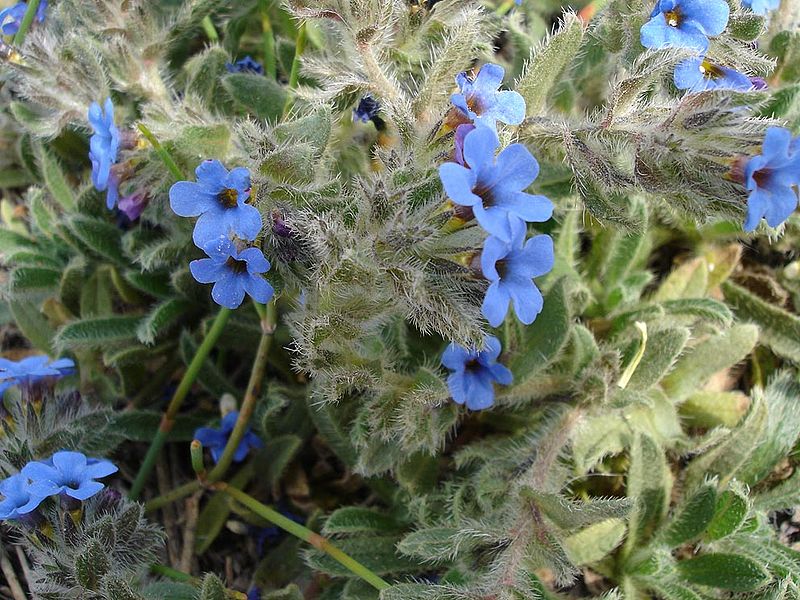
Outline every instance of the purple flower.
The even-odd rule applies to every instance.
[[[442,364],[448,369],[452,371],[448,378],[448,387],[454,401],[459,404],[465,404],[471,410],[480,410],[490,407],[494,402],[494,382],[508,386],[513,380],[513,375],[505,366],[496,362],[501,350],[501,345],[497,338],[490,336],[486,338],[486,349],[482,351],[468,350],[453,343],[448,346],[442,356]]]
[[[247,248],[239,252],[234,243],[226,237],[221,236],[214,240],[207,242],[203,249],[210,258],[191,261],[190,270],[194,278],[200,283],[214,283],[212,297],[216,303],[234,310],[241,304],[246,293],[259,303],[266,304],[274,294],[274,288],[259,274],[266,273],[270,268],[270,264],[258,248]]]
[[[499,65],[487,63],[480,70],[474,80],[467,77],[466,73],[461,73],[456,76],[456,80],[461,92],[451,95],[451,102],[456,108],[461,118],[472,122],[476,125],[484,125],[495,131],[497,121],[512,125],[520,124],[525,116],[525,102],[521,95],[514,91],[498,91],[504,77],[504,69]]]
[[[149,196],[145,191],[139,190],[120,199],[118,205],[119,210],[123,212],[131,221],[137,220],[149,203]]]
[[[105,113],[97,102],[92,103],[88,112],[88,119],[94,132],[90,139],[90,150],[89,155],[92,165],[92,181],[95,188],[99,191],[107,191],[106,205],[108,209],[113,208],[118,197],[118,179],[112,176],[111,172],[112,166],[117,162],[120,143],[120,133],[114,122],[114,107],[111,99],[107,98],[104,105]]]
[[[18,32],[28,6],[26,2],[19,2],[13,6],[0,11],[0,30],[5,35],[13,35]],[[43,22],[45,17],[45,13],[47,9],[47,0],[42,0],[37,9],[35,17],[36,21]]]
[[[214,241],[220,236],[227,236],[231,233],[242,239],[252,241],[261,230],[262,220],[259,211],[254,207],[245,203],[250,196],[250,175],[248,169],[241,167],[235,168],[229,172],[218,160],[204,160],[196,169],[197,182],[180,181],[174,184],[169,191],[170,205],[175,213],[184,217],[199,216],[193,234],[193,239],[196,245],[201,248],[210,241]]]
[[[505,319],[510,303],[513,303],[517,318],[524,324],[531,324],[543,308],[543,298],[532,279],[548,273],[554,265],[554,252],[552,239],[546,235],[538,235],[525,241],[526,227],[522,221],[514,220],[514,234],[510,242],[505,242],[493,236],[487,237],[481,257],[481,266],[483,274],[491,283],[487,291],[482,307],[482,313],[493,327],[499,326]]]
[[[777,9],[780,5],[780,0],[742,0],[742,5],[750,9],[753,13],[764,16],[771,10]]]
[[[17,473],[0,482],[0,493],[4,497],[0,504],[0,520],[15,520],[35,510],[48,495],[42,495],[32,490],[28,477],[22,474]]]
[[[538,162],[522,144],[511,144],[495,158],[494,152],[500,144],[495,133],[489,128],[480,126],[465,136],[463,152],[465,166],[454,163],[446,163],[440,166],[439,172],[445,191],[454,203],[470,207],[481,226],[489,233],[505,241],[511,241],[513,218],[529,222],[543,222],[550,218],[553,208],[551,203],[546,197],[523,192],[537,177],[539,170]]]
[[[760,77],[750,77],[750,79],[753,89],[760,91],[769,89],[769,84],[764,78]]]
[[[735,70],[715,64],[702,57],[684,60],[676,66],[674,74],[674,81],[677,88],[689,90],[694,93],[714,89],[728,89],[745,91],[753,89],[753,84],[749,77]]]
[[[83,453],[71,451],[59,451],[53,455],[49,464],[45,462],[31,462],[24,466],[21,473],[32,481],[31,485],[32,493],[44,496],[49,496],[61,494],[83,501],[95,495],[104,488],[104,484],[94,480],[114,474],[119,469],[108,460],[87,458]]]
[[[776,227],[784,222],[796,208],[798,201],[798,194],[794,186],[800,185],[800,138],[793,140],[791,132],[785,128],[771,127],[767,130],[762,149],[762,153],[748,160],[744,168],[744,180],[746,188],[750,193],[747,204],[747,214],[744,226],[745,231],[754,231],[763,216],[770,227]]]
[[[720,35],[727,26],[730,8],[725,0],[658,0],[649,20],[641,29],[640,34],[641,42],[644,47],[658,49],[668,46],[693,48],[705,53],[709,43],[708,37]]]
[[[260,75],[264,73],[264,69],[261,63],[252,58],[252,57],[248,55],[234,63],[226,63],[226,68],[229,73],[252,73]]]
[[[27,357],[17,362],[0,358],[0,381],[7,381],[25,384],[32,383],[46,377],[58,377],[73,373],[75,364],[71,359],[64,358],[52,361],[48,356],[40,355]]]
[[[194,438],[201,442],[204,447],[209,449],[215,463],[219,462],[239,415],[239,411],[233,411],[225,415],[222,420],[219,429],[204,427],[198,428],[194,434]],[[257,435],[248,427],[233,456],[233,462],[242,462],[246,457],[251,449],[259,449],[263,447],[263,443]]]

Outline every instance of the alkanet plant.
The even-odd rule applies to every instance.
[[[800,263],[796,256],[800,175],[800,12],[792,0],[582,0],[568,4],[527,0],[261,0],[255,1],[31,0],[2,7],[3,126],[0,153],[3,356],[0,360],[0,558],[9,598],[454,600],[601,598],[605,600],[788,600],[800,597],[800,556],[797,545],[800,327]]]

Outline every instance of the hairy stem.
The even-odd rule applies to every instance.
[[[299,79],[299,73],[301,57],[305,49],[307,38],[306,23],[301,23],[298,29],[294,58],[293,59],[288,85],[290,91],[283,109],[283,114],[284,118],[288,114],[292,107],[294,102],[294,92],[297,87]]]

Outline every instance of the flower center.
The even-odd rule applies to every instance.
[[[498,260],[495,264],[495,268],[501,280],[505,278],[508,271],[508,265],[506,259],[501,259],[503,260]]]
[[[718,79],[724,77],[724,73],[720,67],[706,60],[703,60],[699,68],[700,71],[706,79]]]
[[[666,21],[669,26],[676,28],[680,26],[682,19],[680,14],[677,8],[673,10],[665,12],[664,15]]]
[[[218,198],[221,204],[226,208],[233,208],[237,206],[238,194],[237,189],[227,188],[218,194]]]
[[[225,264],[229,268],[236,274],[239,274],[247,270],[247,262],[243,260],[238,260],[232,257],[228,257]]]
[[[764,168],[753,173],[753,179],[756,183],[759,188],[765,188],[769,185],[769,181],[771,177],[772,173],[772,169],[768,168]]]
[[[476,187],[473,189],[473,193],[481,198],[483,202],[483,207],[487,208],[494,205],[495,201],[492,187],[490,187],[480,183],[478,183]]]
[[[465,363],[465,371],[470,372],[477,372],[481,370],[481,366],[477,358],[474,358],[469,360],[469,361]]]

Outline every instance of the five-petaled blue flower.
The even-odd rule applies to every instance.
[[[180,216],[189,217],[199,216],[193,234],[193,239],[196,245],[201,248],[210,241],[214,241],[220,236],[227,236],[231,233],[242,239],[250,241],[256,238],[262,227],[261,215],[255,207],[245,203],[250,196],[250,175],[248,169],[240,166],[229,171],[217,160],[210,159],[200,163],[196,169],[197,182],[181,181],[174,184],[169,191],[170,205],[173,211]]]
[[[234,63],[226,63],[226,68],[228,72],[235,73],[246,73],[263,74],[264,70],[263,65],[248,55]]]
[[[505,242],[493,236],[487,238],[481,256],[481,267],[483,274],[491,283],[487,291],[482,307],[482,313],[493,327],[499,326],[505,319],[510,303],[513,303],[517,318],[524,324],[532,324],[544,305],[542,296],[532,279],[550,272],[554,263],[554,252],[552,239],[546,235],[537,235],[525,241],[526,225],[517,219],[514,224],[514,233],[510,242]]]
[[[749,77],[735,70],[715,64],[702,57],[686,59],[676,66],[674,74],[674,81],[677,88],[688,90],[694,93],[714,89],[728,89],[746,91],[754,88],[754,84]]]
[[[5,35],[13,35],[17,33],[19,29],[27,9],[27,2],[19,2],[10,7],[0,11],[0,30]],[[39,22],[43,22],[47,8],[47,0],[42,0],[37,8],[35,18]]]
[[[501,350],[501,345],[497,338],[489,336],[486,341],[486,349],[482,351],[468,350],[453,343],[448,346],[442,356],[442,364],[452,372],[448,378],[448,387],[453,400],[459,404],[465,404],[471,410],[480,410],[492,406],[495,397],[494,382],[504,385],[509,385],[513,380],[513,376],[510,370],[503,365],[496,362]]]
[[[459,92],[451,95],[451,101],[457,110],[457,116],[461,117],[461,122],[473,121],[477,125],[483,124],[495,131],[497,121],[512,125],[518,125],[524,119],[526,109],[524,100],[518,92],[512,91],[499,91],[499,87],[502,83],[504,76],[504,69],[499,65],[488,63],[483,65],[473,81],[463,72],[456,76],[456,82],[460,88]]]
[[[190,262],[190,270],[194,278],[201,283],[214,283],[212,297],[216,303],[234,310],[241,304],[246,293],[259,303],[266,304],[274,294],[274,288],[259,274],[266,273],[270,268],[270,264],[259,249],[253,247],[238,251],[234,242],[223,236],[207,242],[203,249],[209,257]]]
[[[727,26],[730,8],[725,0],[658,0],[649,20],[640,30],[641,44],[648,48],[660,49],[667,46],[693,48],[703,52],[707,49],[709,44],[708,37],[720,35]]]
[[[49,494],[42,495],[32,490],[28,477],[22,474],[18,473],[8,477],[0,483],[0,493],[4,497],[0,504],[0,520],[15,520],[34,511]]]
[[[742,0],[742,5],[748,8],[757,15],[765,16],[769,11],[777,9],[780,5],[780,0]]]
[[[48,462],[33,461],[23,467],[21,474],[31,480],[31,490],[32,494],[43,496],[49,496],[61,494],[83,501],[93,496],[102,490],[106,486],[95,480],[115,473],[119,469],[108,460],[102,459],[87,458],[83,453],[72,451],[59,451],[54,454]]]
[[[784,128],[770,127],[766,133],[761,154],[748,160],[744,167],[744,184],[750,192],[747,204],[747,213],[744,225],[745,231],[754,231],[763,216],[770,227],[777,227],[789,217],[798,204],[798,194],[794,187],[800,185],[800,138],[793,140],[790,131]]]
[[[64,358],[51,361],[50,357],[43,355],[27,357],[17,362],[0,358],[0,381],[6,381],[23,384],[29,384],[47,377],[58,377],[72,373],[75,365],[71,359]]]
[[[514,218],[529,222],[544,222],[551,217],[553,206],[546,197],[523,192],[538,176],[539,164],[523,144],[511,144],[495,158],[494,154],[499,142],[495,132],[489,128],[480,126],[468,133],[464,141],[463,155],[465,166],[454,163],[445,163],[439,167],[440,178],[447,194],[454,203],[471,208],[476,219],[487,232],[505,241],[510,241],[512,236],[512,224]]]
[[[112,173],[111,168],[117,161],[120,142],[120,133],[114,122],[114,107],[111,99],[107,98],[104,104],[105,112],[96,101],[92,103],[88,112],[88,118],[94,132],[90,139],[90,150],[89,155],[92,165],[92,181],[95,188],[99,191],[107,191],[106,204],[109,209],[113,208],[118,198],[118,187],[119,183]]]
[[[216,464],[222,456],[224,449],[233,430],[239,415],[239,411],[231,411],[224,416],[218,429],[207,427],[198,428],[194,434],[194,438],[202,443],[204,448],[208,448]],[[233,456],[233,462],[242,462],[246,457],[251,449],[259,449],[263,447],[263,441],[253,432],[248,427]]]

